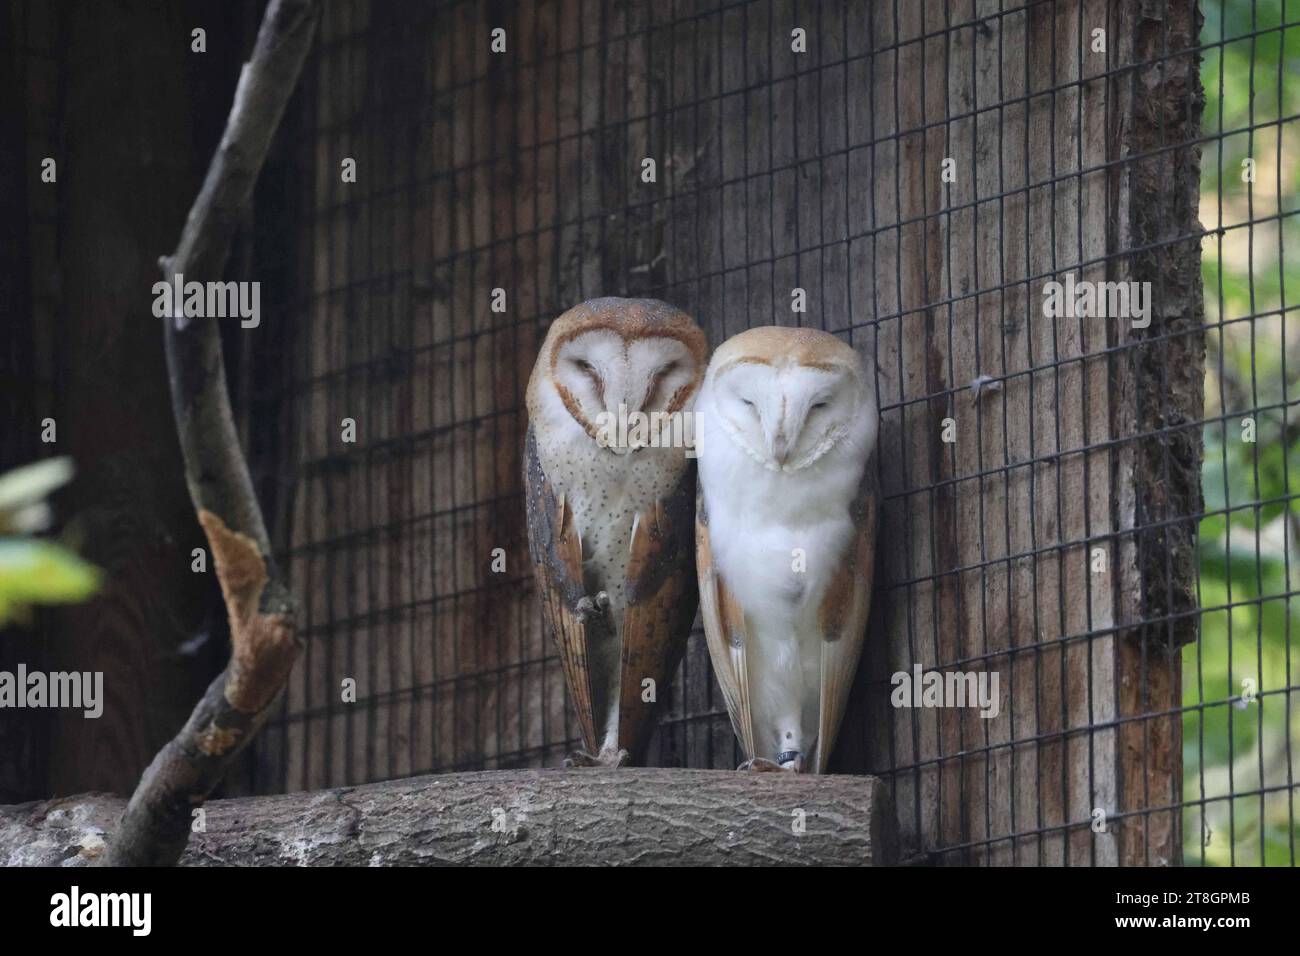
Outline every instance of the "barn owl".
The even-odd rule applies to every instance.
[[[760,327],[741,333],[719,347],[712,358],[696,406],[699,489],[696,522],[698,582],[708,648],[736,733],[748,758],[739,769],[825,772],[862,649],[871,593],[878,502],[875,450],[879,418],[872,387],[857,352],[828,333],[804,328]]]
[[[546,627],[557,644],[585,748],[565,760],[568,766],[616,766],[639,761],[653,725],[654,704],[681,659],[696,610],[693,531],[695,468],[684,445],[688,430],[665,428],[655,436],[635,427],[619,432],[606,426],[621,416],[636,425],[635,413],[689,415],[707,363],[707,341],[698,326],[683,312],[657,300],[604,298],[582,303],[555,319],[539,352],[526,393],[529,422],[524,460],[530,552],[538,581]]]

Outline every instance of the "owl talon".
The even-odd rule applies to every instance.
[[[794,768],[787,768],[771,760],[764,758],[752,758],[739,765],[737,771],[760,772],[794,772]]]
[[[605,617],[610,605],[610,600],[607,592],[602,590],[593,595],[585,595],[575,603],[575,612],[586,621],[592,621]]]
[[[615,752],[603,749],[599,754],[594,755],[582,750],[576,750],[564,759],[565,768],[592,767],[617,768],[630,764],[630,752],[624,748]]]
[[[597,758],[584,751],[576,750],[565,758],[563,764],[565,768],[586,767],[593,767],[601,765]]]

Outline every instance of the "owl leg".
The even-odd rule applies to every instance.
[[[565,768],[586,767],[594,767],[617,768],[627,765],[630,761],[630,753],[624,748],[617,751],[603,750],[598,755],[592,755],[582,750],[575,751],[565,759],[564,764]]]
[[[592,683],[604,686],[604,678],[609,662],[600,663],[606,659],[612,636],[616,631],[610,614],[611,600],[607,591],[602,589],[582,597],[575,603],[575,610],[584,620],[588,627],[589,666],[592,670]],[[628,750],[612,747],[608,739],[596,754],[583,750],[576,750],[564,760],[565,767],[622,767],[631,762]],[[616,641],[612,646],[616,655],[617,647]]]
[[[610,599],[607,591],[601,590],[593,596],[585,596],[578,600],[574,610],[584,618],[588,620],[602,616],[608,609],[610,605]]]

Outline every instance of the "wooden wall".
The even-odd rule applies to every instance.
[[[908,769],[897,777],[897,799],[905,832],[924,848],[973,845],[972,861],[1002,863],[1115,862],[1113,835],[1058,828],[1114,806],[1115,731],[1087,729],[1115,718],[1111,577],[1088,571],[1091,547],[1111,548],[1110,399],[1105,351],[1117,330],[1107,321],[1043,319],[1041,285],[1069,270],[1094,281],[1106,277],[1108,176],[1107,83],[1107,57],[1088,52],[1089,30],[1108,23],[1105,3],[1037,4],[998,16],[998,3],[977,5],[986,18],[971,24],[968,5],[902,4],[897,20],[873,6],[877,50],[869,76],[877,149],[858,155],[878,231],[859,253],[872,263],[862,297],[876,312],[875,345],[886,412],[884,441],[897,465],[882,476],[893,507],[887,508],[881,534],[894,550],[887,611],[875,617],[873,636],[891,671],[923,667],[995,672],[1000,676],[1001,714],[986,720],[974,709],[892,710],[882,695],[869,697],[872,752]],[[942,158],[955,157],[955,182],[941,181]],[[953,421],[956,441],[942,442],[943,420]],[[1015,832],[1030,836],[980,845]],[[969,25],[946,34],[953,19]]]
[[[1178,801],[1179,757],[1170,735],[1179,690],[1166,643],[1160,680],[1140,624],[1154,580],[1133,536],[1155,494],[1154,470],[1137,467],[1137,438],[1153,426],[1129,392],[1142,364],[1174,361],[1122,322],[1042,317],[1042,283],[1071,271],[1084,279],[1147,277],[1158,267],[1195,275],[1197,243],[1173,243],[1161,265],[1127,255],[1139,203],[1181,210],[1171,229],[1195,228],[1193,179],[1150,177],[1138,195],[1132,156],[1169,123],[1169,144],[1194,135],[1196,83],[1186,55],[1156,73],[1131,66],[1153,56],[1151,23],[1192,45],[1195,13],[1189,0],[1154,4],[1132,0],[690,3],[547,0],[536,3],[330,3],[304,83],[283,213],[293,217],[279,397],[250,428],[283,437],[262,475],[280,490],[276,533],[303,604],[307,647],[278,717],[259,741],[252,779],[259,790],[314,788],[434,770],[557,764],[575,736],[557,660],[543,639],[527,563],[520,481],[524,385],[547,322],[576,301],[602,294],[655,294],[693,313],[715,343],[753,324],[810,324],[839,334],[876,361],[885,503],[869,649],[837,758],[838,769],[888,775],[906,853],[942,862],[1100,864],[1177,859],[1176,813],[1156,827],[1125,812]],[[729,726],[700,639],[693,640],[651,755],[656,763],[728,768],[737,760]],[[998,672],[1001,714],[891,707],[890,676],[912,668]],[[1180,305],[1183,380],[1166,407],[1199,408],[1198,302]],[[1148,112],[1141,142],[1126,119],[1154,89],[1169,112]],[[1160,591],[1184,594],[1191,569],[1173,565]],[[1185,488],[1163,514],[1195,511]],[[341,681],[357,680],[357,704],[340,701]],[[493,28],[506,29],[506,53],[489,52]],[[791,289],[807,291],[807,312],[791,312]],[[790,52],[793,29],[807,31],[807,53]],[[642,158],[656,159],[657,182],[641,181]],[[356,159],[356,183],[340,181],[343,159]],[[1107,53],[1092,52],[1093,29],[1106,30]],[[1098,807],[1113,821],[1102,833],[1090,829]],[[493,288],[506,290],[505,312],[490,310]],[[506,573],[492,572],[493,548],[505,549]],[[342,441],[343,419],[356,421],[356,442]],[[1124,844],[1140,822],[1147,842]],[[1162,330],[1160,299],[1148,334]]]
[[[55,498],[62,538],[107,574],[104,591],[86,604],[40,612],[31,628],[13,626],[0,634],[0,669],[103,671],[105,713],[94,721],[68,709],[0,713],[0,800],[99,790],[129,794],[156,752],[180,727],[226,654],[219,592],[211,578],[190,572],[191,550],[204,542],[185,489],[168,392],[160,329],[150,310],[157,257],[173,246],[221,127],[245,45],[239,16],[257,11],[218,0],[192,0],[163,6],[143,0],[114,3],[20,0],[0,12],[0,110],[5,246],[0,253],[0,322],[5,340],[0,469],[53,455],[70,455],[78,478]],[[208,53],[191,53],[189,32],[198,25],[208,30]],[[56,442],[42,442],[42,420],[55,420]],[[56,161],[56,181],[41,180],[44,158]]]

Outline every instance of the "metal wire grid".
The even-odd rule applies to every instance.
[[[1059,125],[1083,124],[1085,95],[1101,90],[1106,127],[1115,119],[1111,94],[1126,83],[1131,97],[1147,69],[1190,59],[1297,27],[1284,14],[1277,22],[1193,45],[1170,46],[1166,35],[1158,60],[1122,63],[1108,52],[1103,69],[1086,73],[1081,42],[1072,78],[1034,87],[1026,55],[1023,94],[1005,94],[1008,34],[1021,37],[1031,15],[1050,17],[1055,78],[1058,20],[1085,37],[1085,5],[1051,0],[990,9],[974,2],[940,8],[942,27],[927,13],[917,34],[879,42],[877,15],[900,22],[900,4],[676,3],[661,12],[611,2],[539,3],[528,25],[526,12],[507,6],[462,1],[422,6],[416,11],[332,4],[308,72],[296,164],[302,222],[297,271],[305,286],[270,319],[292,328],[284,383],[254,396],[255,419],[276,423],[288,446],[270,467],[272,485],[293,489],[280,512],[281,553],[304,600],[308,661],[300,668],[301,682],[260,742],[253,786],[261,790],[348,783],[428,771],[550,764],[577,741],[552,651],[527,615],[531,579],[522,549],[522,501],[515,448],[522,436],[521,385],[546,322],[576,300],[610,292],[658,295],[684,307],[703,323],[715,344],[729,333],[793,318],[822,326],[878,354],[882,337],[903,337],[905,319],[924,313],[948,315],[948,370],[953,367],[953,309],[1000,293],[1000,322],[1022,302],[1035,309],[1038,284],[1067,271],[1105,270],[1131,256],[1200,241],[1206,234],[1221,244],[1235,230],[1243,230],[1253,259],[1254,231],[1297,212],[1282,208],[1282,131],[1296,116],[1283,113],[1281,73],[1277,117],[1256,117],[1247,126],[1164,141],[1140,154],[1086,161],[1081,141],[1071,169],[1051,168],[1045,177],[906,213],[898,177],[892,215],[872,199],[868,216],[850,222],[855,160],[875,178],[878,156],[896,157],[906,141],[920,137],[923,168],[933,168],[928,136],[997,117],[1000,168],[1004,150],[1023,150],[1028,171],[1028,122],[1023,142],[1003,142],[1002,121],[1016,107],[1027,117],[1034,102],[1050,102],[1051,142]],[[954,288],[950,269],[945,289],[920,305],[857,295],[846,277],[842,315],[814,310],[799,318],[781,308],[786,276],[809,285],[805,261],[815,256],[818,296],[827,299],[827,274],[844,268],[868,242],[873,273],[878,239],[1028,196],[1071,189],[1081,201],[1088,179],[1276,128],[1279,208],[1228,222],[1221,213],[1216,230],[1172,233],[1158,227],[1157,239],[1086,256],[1083,218],[1078,218],[1074,257],[1057,258],[1054,241],[1050,268]],[[937,500],[963,487],[977,487],[981,558],[917,570],[905,533],[906,573],[897,574],[876,598],[885,604],[937,603],[939,586],[972,575],[1003,577],[1011,589],[1013,563],[1055,560],[1101,540],[1149,550],[1160,535],[1189,523],[1284,504],[1289,509],[1292,492],[1192,513],[1147,515],[1137,529],[1099,533],[1086,516],[1085,535],[1012,551],[1008,524],[1002,558],[988,559],[983,541],[985,485],[1083,459],[1083,500],[1090,501],[1088,461],[1112,470],[1117,455],[1136,445],[1163,448],[1163,474],[1173,469],[1167,440],[1174,432],[1224,426],[1248,411],[1257,417],[1280,414],[1288,435],[1285,372],[1279,401],[1263,401],[1252,377],[1249,405],[1118,437],[1085,434],[1077,446],[1065,444],[1058,423],[1033,420],[1026,426],[1054,430],[1054,448],[1017,457],[1004,441],[1002,462],[957,469],[954,450],[948,477],[904,475],[886,509],[928,509],[931,529]],[[1086,737],[1093,779],[1093,736],[1134,724],[1187,718],[1233,705],[1198,683],[1195,700],[1130,717],[1114,705],[1108,718],[1073,727],[1063,712],[1059,729],[1017,732],[1013,707],[1010,738],[967,740],[959,722],[957,739],[929,758],[865,744],[872,731],[846,726],[843,768],[883,772],[893,782],[900,815],[922,834],[941,811],[946,775],[933,777],[938,793],[922,796],[922,775],[958,765],[960,787],[976,787],[966,772],[983,758],[986,815],[994,756]],[[1000,63],[996,101],[952,111],[945,88],[944,116],[875,135],[874,99],[863,101],[850,86],[892,59],[892,95],[896,120],[900,104],[915,94],[927,103],[926,70],[916,79],[900,75],[900,56],[942,43],[995,41]],[[1206,616],[1283,603],[1287,632],[1284,686],[1262,687],[1257,727],[1263,733],[1263,701],[1280,699],[1286,713],[1287,779],[1244,788],[1234,779],[1226,795],[1186,780],[1187,792],[1112,816],[1112,822],[1148,825],[1151,815],[1187,812],[1189,821],[1222,800],[1283,801],[1294,820],[1294,778],[1291,771],[1290,589],[1266,595],[1261,573],[1250,598],[1230,592],[1226,604],[1179,609],[1171,592],[1164,613],[1140,622],[1175,645]],[[655,758],[664,763],[727,767],[739,759],[699,643],[673,683],[670,708],[659,733]],[[933,634],[933,657],[907,615],[909,659],[933,668],[988,667],[996,659],[1028,658],[1039,668],[1045,651],[1058,652],[1062,687],[1069,679],[1063,646],[1087,648],[1089,713],[1093,712],[1095,641],[1131,631],[1137,621],[1088,625],[1047,639],[1018,640],[1010,650],[942,654]],[[647,127],[657,127],[667,137],[646,154],[699,160],[703,143],[721,153],[714,168],[699,177],[665,175],[665,189],[641,190],[625,175],[613,186],[599,161]],[[986,818],[984,839],[943,840],[935,859],[990,861],[992,848],[1029,846],[1030,858],[1045,863],[1047,837],[1088,830],[1087,813],[1063,821],[1014,817],[1020,804],[1011,778],[1012,827],[998,834]],[[1072,358],[1056,350],[998,378],[1004,436],[1009,432],[1007,394],[1021,380],[1050,382],[1060,402],[1061,372],[1203,333],[1201,327],[1163,332],[1157,322],[1140,343],[1111,341]],[[594,105],[573,94],[587,89],[583,71],[624,66],[625,89],[635,46],[647,61],[667,55],[668,93]],[[929,411],[952,406],[969,389],[966,382],[928,376],[921,394],[898,394],[878,386],[882,418],[896,423],[897,463],[915,465],[902,436]],[[818,202],[816,229],[795,202],[795,222],[778,224],[776,201],[762,202],[779,184],[798,190],[808,168],[844,188],[841,222],[826,223],[826,203]],[[335,430],[340,410],[364,406],[379,391],[397,396],[382,408],[388,420],[350,449],[303,436],[325,422]],[[637,233],[642,222],[667,208],[675,226],[660,261],[597,251]],[[816,103],[815,143],[799,139],[778,158],[774,95],[784,106],[813,111],[795,95],[811,83]],[[381,89],[373,54],[380,50],[408,65],[432,49],[433,90],[410,77],[406,90]],[[442,582],[415,579],[418,553],[431,538],[473,557],[454,561]],[[434,243],[416,218],[430,196],[446,201],[442,252],[417,263],[419,243]],[[349,194],[336,184],[339,157],[370,149],[361,167],[380,171],[364,189]],[[406,131],[424,123],[450,137],[462,127],[473,131],[466,142],[402,144],[379,134],[394,125]],[[1285,318],[1292,305],[1227,317],[1221,308],[1209,329],[1219,336],[1263,319],[1278,319],[1285,353]],[[424,338],[404,327],[423,295],[452,303]],[[357,236],[357,221],[391,205],[391,249]],[[416,398],[437,404],[428,379],[451,394],[449,418],[429,412],[421,428],[402,406]],[[593,156],[598,189],[562,178],[561,153]],[[516,38],[532,36],[511,58],[495,62],[484,41],[490,27],[504,25],[512,45]],[[511,199],[508,218],[481,215],[491,192],[533,179]],[[493,659],[469,653],[465,634],[455,632],[480,621],[474,637],[514,649]],[[918,733],[914,714],[857,707],[849,719],[898,722]],[[804,57],[789,56],[787,25],[798,22],[815,38]],[[487,311],[488,289],[508,287],[515,305],[503,317]],[[362,673],[356,705],[341,704],[336,693],[339,677]],[[512,135],[502,135],[497,102],[508,98],[521,118]],[[474,746],[441,748],[447,737],[416,725],[432,719]],[[889,673],[875,674],[858,690],[877,699],[887,698]],[[506,547],[509,573],[487,572],[491,546]],[[1158,666],[1176,683],[1174,657],[1149,662],[1142,644],[1142,675]],[[837,86],[843,125],[836,130],[822,110]],[[421,670],[416,644],[434,635],[434,667]],[[742,129],[740,162],[724,153],[735,123]],[[441,149],[438,172],[422,177],[428,158],[419,148]],[[315,517],[295,540],[293,508]],[[476,401],[486,380],[489,393],[504,400],[486,410]],[[747,118],[766,107],[770,126],[766,134]],[[373,569],[379,548],[395,563],[385,574]],[[946,228],[942,261],[951,263],[954,228]],[[999,246],[1007,242],[1008,216],[997,216]],[[958,157],[977,182],[980,159]],[[521,268],[521,248],[533,253],[531,277]],[[1102,9],[1107,36],[1114,36],[1111,5]],[[456,53],[436,39],[440,33],[468,49]],[[895,256],[895,288],[902,290],[902,256]],[[348,77],[366,77],[364,90],[348,88]],[[385,643],[407,645],[404,655],[388,654]],[[382,472],[383,463],[404,463],[402,473]],[[740,225],[740,255],[728,227]],[[793,229],[794,245],[781,242],[782,229]],[[766,162],[750,168],[765,141]],[[432,475],[417,475],[426,454]],[[1002,367],[1006,369],[1006,335],[1001,336]],[[1156,288],[1154,316],[1166,290]]]
[[[1294,243],[1288,260],[1285,233],[1296,226],[1295,149],[1295,75],[1287,76],[1288,42],[1294,50],[1300,18],[1294,4],[1253,2],[1208,9],[1206,34],[1213,40],[1217,70],[1216,116],[1206,115],[1205,126],[1217,130],[1204,154],[1213,160],[1212,193],[1203,192],[1201,221],[1213,218],[1203,252],[1213,268],[1205,287],[1211,315],[1209,343],[1217,374],[1218,401],[1207,395],[1207,433],[1218,437],[1218,455],[1207,455],[1206,495],[1222,499],[1223,600],[1207,600],[1198,574],[1198,602],[1202,607],[1200,639],[1184,658],[1184,670],[1195,673],[1195,700],[1185,707],[1197,732],[1194,782],[1188,773],[1187,821],[1199,852],[1188,853],[1189,861],[1296,865],[1295,762],[1299,759],[1293,734],[1292,601],[1291,551],[1297,534],[1288,459],[1296,446],[1290,411],[1287,326],[1287,279],[1296,265]],[[1226,66],[1233,50],[1247,59],[1245,127],[1232,129],[1225,108],[1232,87]],[[1232,446],[1240,447],[1242,419],[1258,423],[1262,434],[1247,455],[1251,477],[1244,494],[1230,485]],[[1210,714],[1226,715],[1226,785],[1206,777],[1207,750],[1225,742],[1204,729]],[[1246,305],[1236,316],[1224,285],[1230,259],[1244,237]],[[1249,395],[1232,396],[1231,337],[1249,340]],[[1233,175],[1231,159],[1245,139],[1244,156],[1275,167],[1272,183]],[[1253,566],[1242,576],[1232,572],[1234,523],[1253,548]],[[1273,535],[1270,526],[1279,530],[1280,579],[1267,580],[1261,544]],[[1204,660],[1221,646],[1226,652],[1227,676],[1221,696]],[[1276,43],[1279,51],[1275,78],[1257,67],[1262,46]],[[1229,207],[1244,200],[1244,232],[1232,238],[1224,227],[1237,218]],[[1260,475],[1277,451],[1277,492],[1268,490]],[[1254,669],[1234,667],[1234,655],[1248,657],[1251,617],[1254,625]],[[1268,369],[1258,346],[1275,345],[1279,361],[1276,370]],[[1215,833],[1227,824],[1226,854],[1211,855]],[[1280,731],[1264,722],[1269,702],[1283,713]],[[1241,672],[1254,679],[1259,707],[1249,703]],[[1281,627],[1280,662],[1275,650],[1266,651],[1266,626],[1270,645]],[[1272,187],[1274,212],[1259,214]],[[1253,730],[1253,739],[1238,741],[1243,722]],[[1247,647],[1241,650],[1238,630],[1245,623]],[[1217,572],[1217,559],[1200,570]],[[1203,537],[1218,530],[1203,523]],[[1238,721],[1235,711],[1254,708]],[[1246,514],[1246,528],[1232,516]],[[1266,508],[1280,513],[1266,519]],[[1211,630],[1221,620],[1222,634]],[[1212,195],[1214,210],[1204,208]]]

